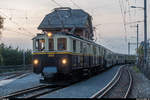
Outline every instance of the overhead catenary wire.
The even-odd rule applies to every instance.
[[[134,16],[136,16],[136,11],[137,13],[136,9],[134,9],[135,13],[134,12]],[[135,3],[136,6],[137,1],[135,0],[134,4]]]
[[[128,28],[127,25],[131,25],[131,24],[134,24],[138,22],[143,22],[143,21],[137,21],[137,17],[135,16],[136,15],[136,9],[133,9],[134,11],[132,14],[130,9],[131,9],[131,3],[132,3],[133,6],[136,5],[137,0],[132,0],[132,2],[131,2],[131,0],[124,0],[124,1],[126,1],[126,3],[128,5],[128,9],[124,8],[125,6],[123,6],[124,4],[123,4],[123,0],[122,1],[121,0],[119,0],[119,3],[120,3],[120,7],[123,11],[121,11],[121,14],[122,14],[123,18],[127,19],[125,21],[126,28]],[[129,29],[126,29],[128,32],[126,32],[131,34],[132,32],[129,32],[131,30],[131,27],[130,27],[130,30]],[[127,10],[127,12],[122,14],[122,13],[124,10]],[[128,16],[129,16],[129,20],[128,20]],[[128,16],[127,16],[127,13],[128,13]],[[132,17],[133,15],[134,17]],[[129,21],[127,22],[127,20]],[[128,36],[128,34],[127,35]],[[121,3],[120,2],[121,2]],[[126,14],[126,15],[125,14]],[[136,20],[136,21],[135,20]]]
[[[12,19],[9,19],[9,21],[18,26],[24,31],[28,33],[25,34],[30,34],[34,35],[35,34],[31,32],[26,29],[20,25],[16,22],[11,20]],[[0,13],[4,15],[4,17],[8,18],[11,18],[5,14],[5,12],[4,14],[1,10]]]
[[[56,4],[58,4],[56,5],[62,7],[62,5],[61,4],[56,1],[58,0],[50,0]],[[71,0],[70,0],[74,5],[75,6],[79,8],[81,8],[75,1]],[[126,17],[124,15],[127,13],[123,11],[123,18],[125,21]],[[126,27],[126,21],[123,22],[125,22],[124,25]],[[28,30],[27,32],[25,28],[25,30],[28,34]],[[124,29],[126,30],[128,29]],[[130,0],[128,0],[128,1],[129,1]],[[122,1],[122,3],[123,3],[123,2]],[[124,7],[125,7],[125,6],[124,5]],[[123,10],[124,10],[124,9],[123,8]],[[23,29],[24,31],[24,28]]]
[[[81,7],[76,3],[72,0],[70,0],[75,7],[76,5],[76,7],[81,9]]]
[[[120,10],[121,8],[121,13],[123,20],[124,29],[125,33],[125,43],[127,43],[127,35],[126,22],[126,6],[125,8],[123,0],[122,1],[121,3],[121,0],[119,0]]]
[[[54,2],[57,6],[62,7],[62,5],[57,2],[58,1],[52,0],[50,1]]]
[[[17,33],[17,34],[26,36],[31,37],[32,36],[33,38],[33,35],[29,34],[27,34],[17,31],[7,28],[4,28],[3,30],[12,32]]]
[[[132,22],[131,9],[131,7],[130,0],[126,0],[128,5],[128,12],[129,18],[129,22]]]
[[[82,9],[79,5],[72,0],[70,0],[74,6],[75,6],[80,9]],[[94,30],[95,38],[95,42],[98,42],[99,41],[97,37],[97,35],[96,28]],[[108,44],[108,42],[112,43],[111,42],[110,40],[107,40],[107,41],[104,39],[99,35],[101,38],[102,39],[105,41],[107,42],[104,42],[110,46],[112,47],[110,48],[115,48]],[[93,27],[96,27],[98,26],[102,24],[98,24]]]
[[[112,41],[101,36],[100,32],[101,33],[100,31],[98,37],[99,35],[99,40],[97,37],[97,30],[95,28],[94,32],[95,30],[95,39],[96,37],[95,42],[97,42],[99,44],[101,39],[102,40],[103,40],[104,43],[109,46],[113,49],[115,49],[114,45],[113,47],[112,44],[111,45]],[[99,24],[98,23],[98,25],[99,25]]]
[[[131,9],[130,11],[131,7],[130,9],[131,5],[129,0],[126,0],[126,1],[128,5],[128,13],[130,18],[131,16]]]
[[[78,5],[75,1],[71,0],[70,1],[73,5],[79,9],[83,9],[82,7]],[[84,10],[90,13],[91,14],[93,14],[93,11],[92,11],[85,9]]]

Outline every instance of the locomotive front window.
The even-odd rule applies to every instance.
[[[54,40],[53,39],[49,39],[49,50],[52,51],[54,50]]]
[[[66,50],[67,46],[67,39],[65,38],[58,38],[58,42],[57,40],[58,45],[57,43],[58,50]]]
[[[45,48],[45,40],[43,39],[37,39],[36,42],[36,49],[40,50],[38,51],[43,51]]]

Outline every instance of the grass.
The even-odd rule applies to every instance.
[[[133,70],[138,73],[141,71],[136,67],[138,66],[133,66]]]

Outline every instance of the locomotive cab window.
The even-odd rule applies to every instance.
[[[49,50],[52,51],[54,50],[54,40],[53,39],[49,39]]]
[[[36,49],[38,49],[38,51],[43,51],[45,48],[45,40],[43,39],[37,39],[35,45]]]
[[[66,50],[67,48],[67,39],[65,38],[58,38],[57,44],[58,50]]]

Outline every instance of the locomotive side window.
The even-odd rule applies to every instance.
[[[54,50],[54,40],[53,39],[49,39],[49,50],[52,51]]]
[[[76,52],[76,40],[73,40],[73,52]]]
[[[40,50],[38,51],[43,51],[45,48],[45,40],[43,39],[37,39],[36,42],[36,49]]]
[[[35,48],[38,49],[39,45],[38,47],[39,41],[39,39],[37,39],[35,43]]]
[[[80,42],[80,53],[83,53],[83,44],[84,43]]]
[[[95,56],[96,54],[96,48],[97,47],[93,46],[93,52]]]
[[[57,44],[58,50],[66,50],[67,46],[67,39],[65,38],[58,38]]]

